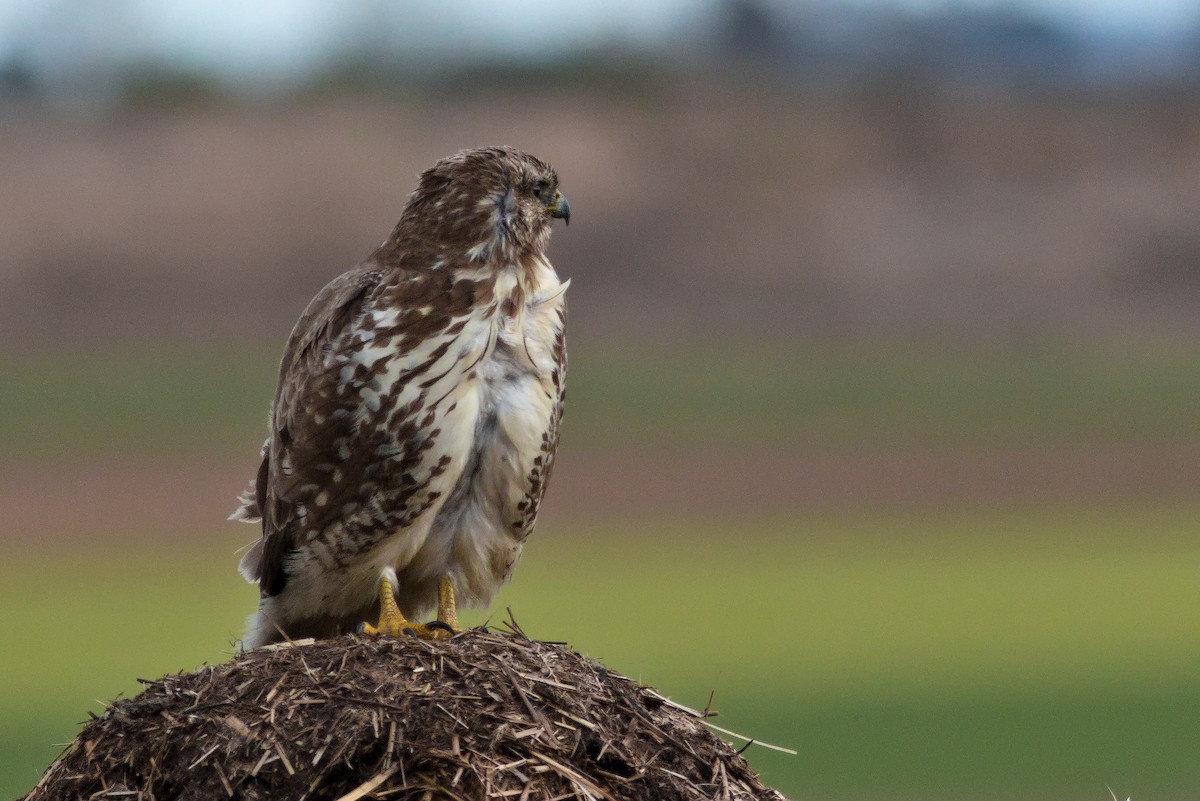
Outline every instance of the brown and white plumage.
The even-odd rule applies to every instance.
[[[565,387],[565,289],[545,255],[552,218],[570,217],[554,171],[538,159],[508,147],[462,151],[424,172],[391,236],[363,263],[329,283],[309,304],[293,330],[283,356],[261,467],[234,518],[262,522],[263,536],[242,559],[241,573],[260,586],[261,600],[245,640],[248,648],[290,637],[337,635],[379,612],[378,583],[393,570],[398,608],[410,619],[435,605],[439,580],[449,578],[462,601],[486,605],[510,573],[532,528],[555,456]]]

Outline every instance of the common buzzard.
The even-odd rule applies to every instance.
[[[485,606],[510,574],[537,515],[557,449],[565,386],[565,288],[545,255],[553,218],[569,222],[570,211],[554,170],[539,159],[510,147],[460,151],[424,172],[390,237],[364,262],[326,285],[304,310],[285,347],[260,468],[232,518],[261,523],[263,534],[241,561],[241,574],[260,587],[261,599],[244,641],[248,649],[287,638],[330,636],[357,628],[371,634],[447,636],[458,628],[455,600]],[[437,620],[422,625],[412,621],[437,608]]]

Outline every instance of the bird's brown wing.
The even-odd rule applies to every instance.
[[[286,583],[285,557],[297,547],[306,508],[301,502],[305,490],[322,483],[319,476],[329,459],[320,459],[339,438],[349,437],[354,415],[338,411],[342,405],[357,402],[357,393],[347,391],[337,366],[330,366],[329,353],[335,342],[345,334],[362,309],[364,300],[380,281],[380,272],[363,266],[332,281],[309,304],[292,331],[281,362],[279,383],[272,411],[270,442],[255,484],[256,500],[262,519],[263,535],[259,563],[246,572],[257,575],[262,596],[278,595]]]

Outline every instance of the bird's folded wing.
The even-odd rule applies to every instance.
[[[255,483],[256,506],[263,523],[263,540],[245,556],[242,574],[257,577],[263,595],[277,595],[286,581],[282,558],[294,549],[299,532],[297,513],[301,511],[297,489],[315,477],[312,473],[317,466],[306,459],[318,440],[336,436],[338,404],[351,401],[347,393],[338,394],[338,374],[325,368],[330,345],[344,335],[359,313],[365,299],[381,279],[378,271],[365,267],[344,274],[324,287],[309,304],[292,330],[281,364],[279,385],[273,406],[269,444]]]

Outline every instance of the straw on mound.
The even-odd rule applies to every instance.
[[[742,758],[685,709],[561,646],[475,629],[449,640],[431,642],[408,638],[370,640],[352,637],[259,649],[226,664],[150,682],[138,697],[114,702],[102,716],[91,721],[26,799],[330,799],[638,799],[783,799],[761,783]]]

